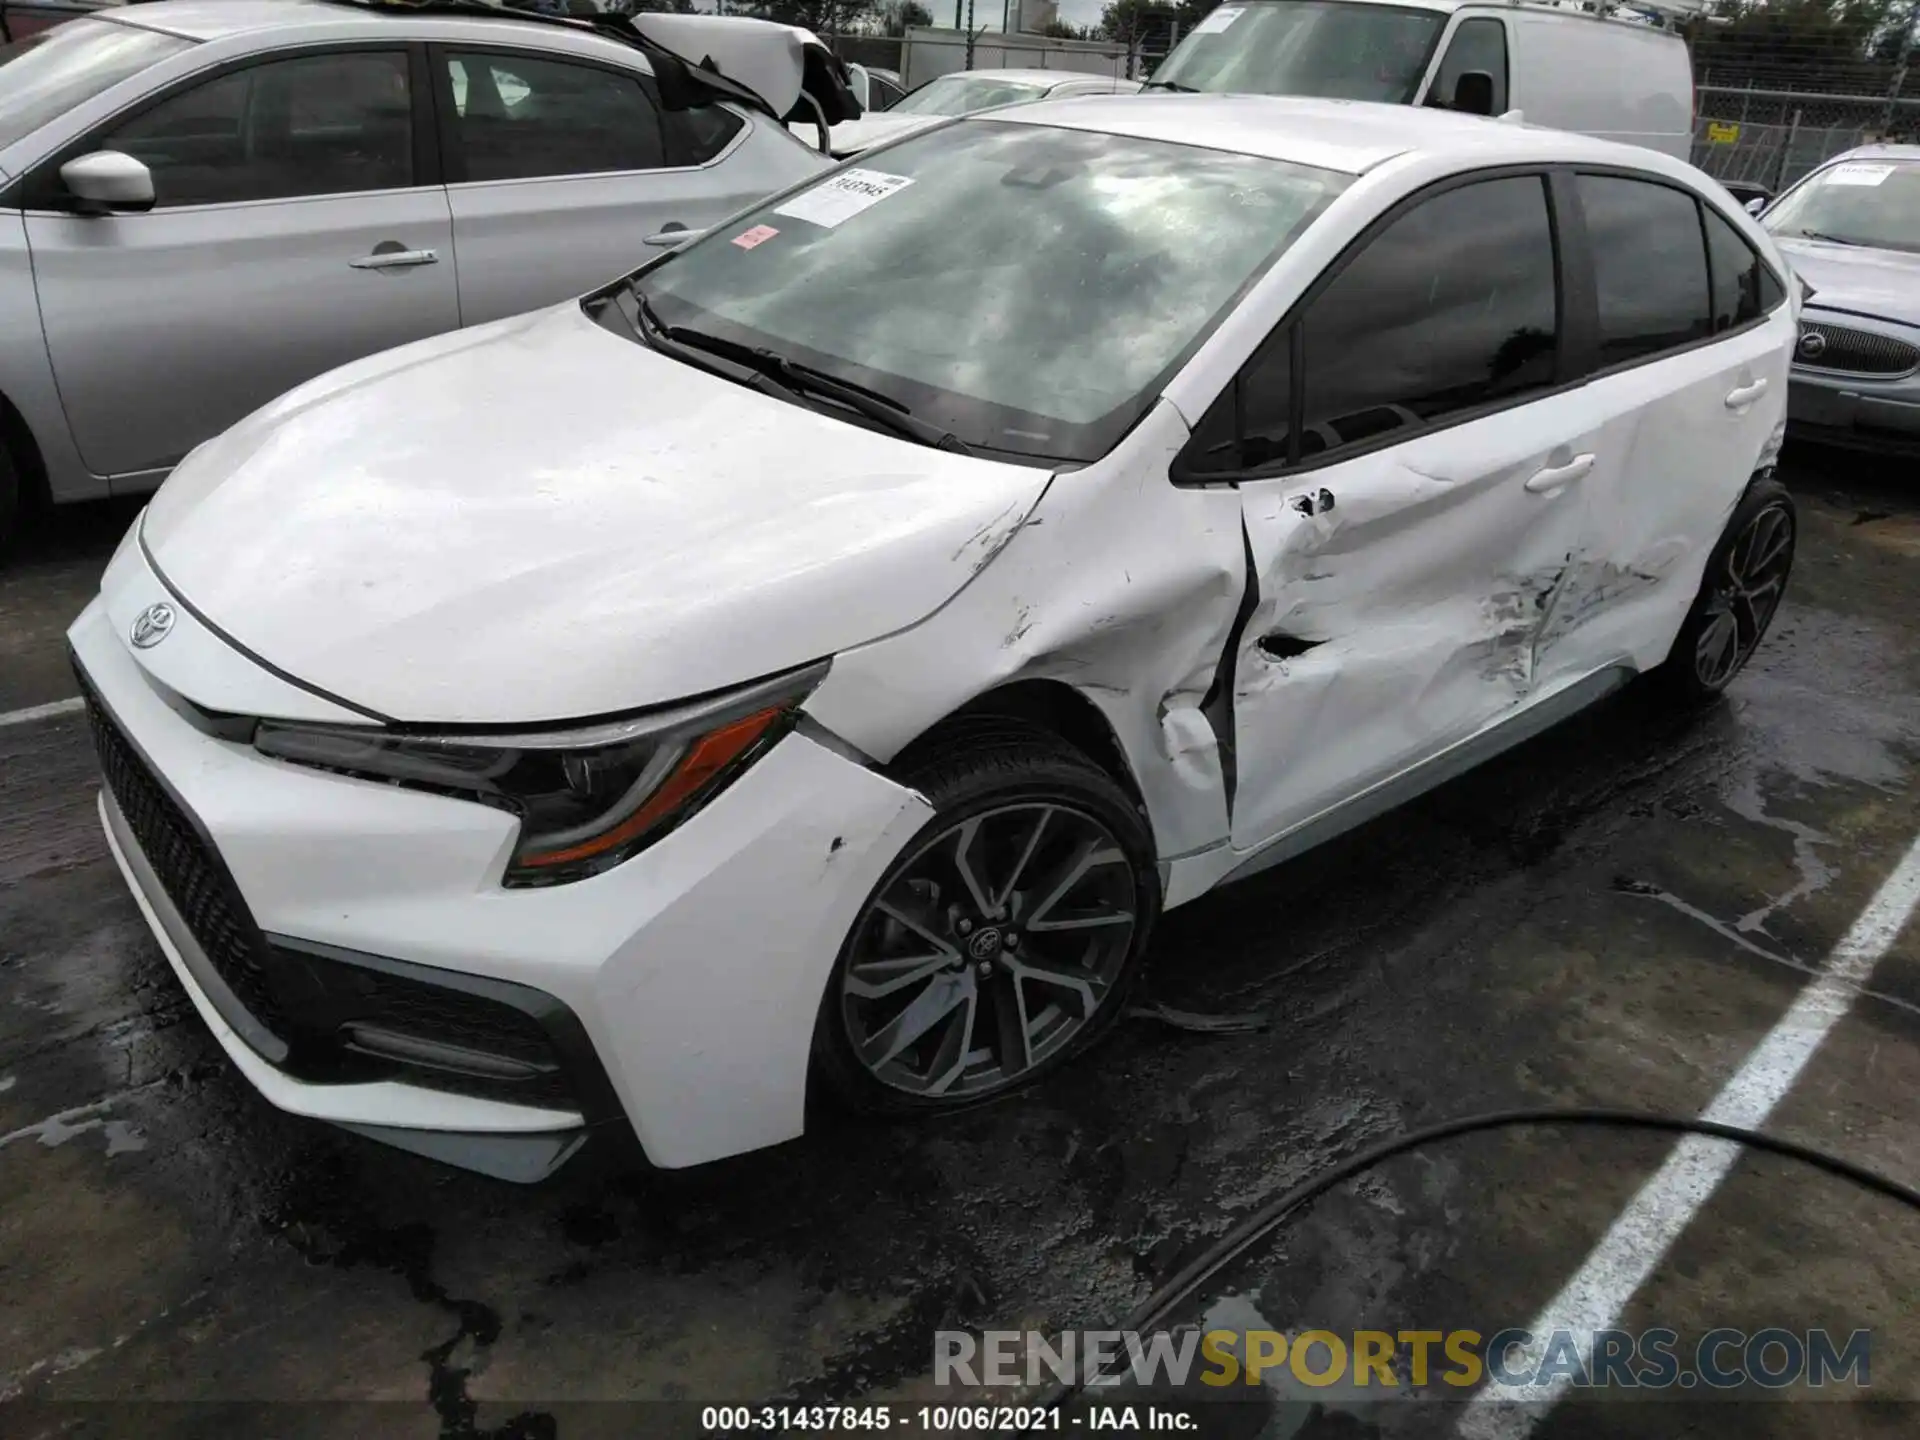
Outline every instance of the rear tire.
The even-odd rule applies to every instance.
[[[1682,707],[1700,706],[1718,697],[1744,667],[1761,642],[1774,618],[1791,572],[1797,538],[1797,510],[1788,490],[1769,476],[1751,482],[1709,558],[1698,595],[1665,661],[1651,676],[1670,701]]]
[[[898,1114],[953,1110],[1022,1088],[1088,1049],[1113,1025],[1137,979],[1161,897],[1152,835],[1140,805],[1086,756],[1047,731],[1018,720],[992,718],[955,730],[900,766],[898,778],[924,795],[936,812],[902,852],[861,907],[832,970],[814,1030],[814,1069],[830,1095],[856,1112]]]

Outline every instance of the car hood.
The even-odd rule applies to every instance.
[[[925,448],[751,391],[610,333],[570,305],[418,343],[351,365],[293,391],[191,454],[160,489],[142,522],[146,552],[171,589],[232,641],[292,678],[381,716],[418,722],[515,724],[598,716],[683,699],[806,663],[917,622],[954,595],[1011,537],[1046,487],[1049,471]]]
[[[936,115],[905,114],[899,115],[882,112],[834,125],[829,129],[829,149],[836,158],[851,155],[878,145],[949,121],[952,117]],[[802,123],[791,127],[797,135],[811,143],[817,143],[817,131],[809,124]]]
[[[1814,307],[1885,319],[1920,327],[1920,254],[1777,237],[1776,242],[1793,270],[1818,292],[1811,303]]]

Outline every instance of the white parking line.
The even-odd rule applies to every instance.
[[[1591,1363],[1591,1332],[1616,1327],[1623,1310],[1735,1164],[1743,1148],[1733,1142],[1689,1136],[1679,1143],[1659,1171],[1638,1192],[1576,1274],[1528,1327],[1537,1340],[1508,1368],[1521,1371],[1539,1363],[1549,1339],[1558,1330],[1572,1333],[1584,1368]],[[1706,1120],[1753,1129],[1763,1125],[1828,1034],[1848,1011],[1855,995],[1920,905],[1920,840],[1916,840],[1782,1019],[1769,1032],[1703,1114]],[[1524,1440],[1571,1385],[1571,1376],[1560,1374],[1531,1387],[1486,1387],[1476,1394],[1456,1429],[1463,1440]]]
[[[4,713],[0,713],[0,728],[27,723],[77,712],[84,708],[84,699],[80,697],[71,697],[66,699]]]

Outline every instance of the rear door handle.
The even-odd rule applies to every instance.
[[[420,249],[410,250],[397,248],[392,250],[376,249],[373,253],[349,262],[351,268],[363,270],[377,270],[415,267],[437,263],[437,252],[432,249]]]
[[[1541,468],[1524,482],[1524,489],[1532,494],[1549,495],[1584,477],[1592,470],[1596,458],[1593,453],[1575,456],[1568,464]]]
[[[1768,390],[1768,379],[1762,378],[1748,385],[1738,387],[1725,397],[1725,403],[1728,409],[1736,411],[1742,410],[1750,406]]]

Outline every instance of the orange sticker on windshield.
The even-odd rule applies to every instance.
[[[731,243],[743,249],[750,250],[776,236],[779,232],[774,226],[758,225],[733,238]]]

